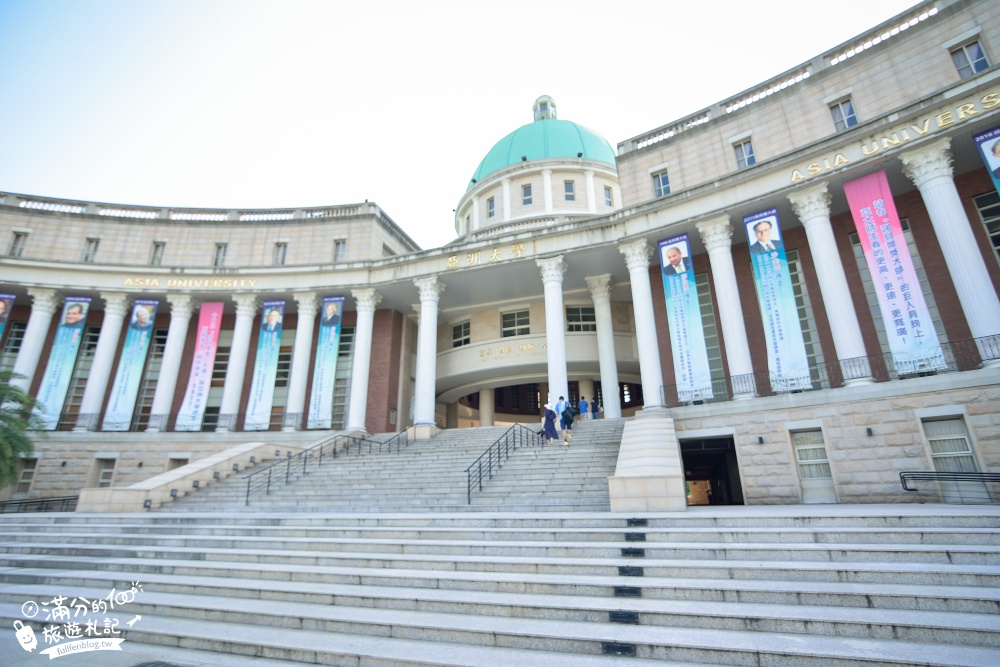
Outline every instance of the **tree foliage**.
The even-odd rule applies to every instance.
[[[18,386],[11,384],[12,380],[19,377],[8,371],[0,372],[0,487],[17,482],[20,460],[33,456],[34,447],[29,433],[41,430],[41,422],[33,411],[37,402]]]

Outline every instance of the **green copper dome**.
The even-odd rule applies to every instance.
[[[559,120],[554,117],[554,103],[544,95],[536,103],[535,110],[536,120],[519,128],[496,143],[480,163],[469,184],[469,188],[490,175],[520,162],[552,158],[581,158],[604,162],[613,166],[616,158],[614,150],[606,140],[594,131],[570,121]],[[538,111],[541,102],[543,111]]]

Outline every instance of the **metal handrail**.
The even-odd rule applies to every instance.
[[[379,453],[382,453],[384,447],[385,452],[392,454],[394,446],[398,454],[401,451],[403,447],[407,447],[410,443],[409,433],[408,429],[405,429],[389,440],[379,445]]]
[[[293,455],[289,452],[284,460],[276,461],[243,477],[247,480],[247,489],[245,499],[245,506],[249,506],[251,497],[262,491],[264,495],[269,495],[272,485],[289,485],[292,481],[292,471],[304,475],[308,474],[310,465],[317,468],[323,464],[324,459],[336,459],[339,448],[347,455],[354,444],[357,455],[367,449],[370,454],[374,445],[382,444],[363,438],[341,434],[318,443]]]
[[[523,446],[540,443],[541,439],[536,431],[519,424],[513,425],[502,435],[466,469],[467,477],[467,502],[471,505],[471,496],[474,486],[478,485],[478,490],[482,492],[482,486],[484,475],[492,479],[494,466],[499,470],[503,463],[518,446]]]
[[[0,502],[0,513],[46,512],[64,512],[75,511],[79,496],[66,496],[61,497],[33,499],[13,500]]]
[[[926,471],[904,471],[899,474],[903,490],[910,492],[920,492],[914,482],[921,481],[928,481],[942,484],[937,490],[946,502],[950,500],[961,503],[997,503],[1000,490],[1000,473],[982,472],[948,472]]]

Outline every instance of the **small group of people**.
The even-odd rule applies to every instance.
[[[576,418],[586,419],[590,418],[597,419],[601,409],[596,399],[591,403],[587,402],[585,396],[581,396],[577,406],[574,406],[561,395],[556,404],[546,403],[545,405],[543,434],[547,444],[551,444],[560,437],[561,432],[564,446],[568,446],[572,438],[572,428]],[[556,420],[559,420],[560,430],[556,430]]]

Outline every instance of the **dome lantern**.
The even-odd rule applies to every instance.
[[[536,99],[533,106],[534,120],[537,121],[545,119],[557,119],[555,100],[547,95],[543,95]]]

